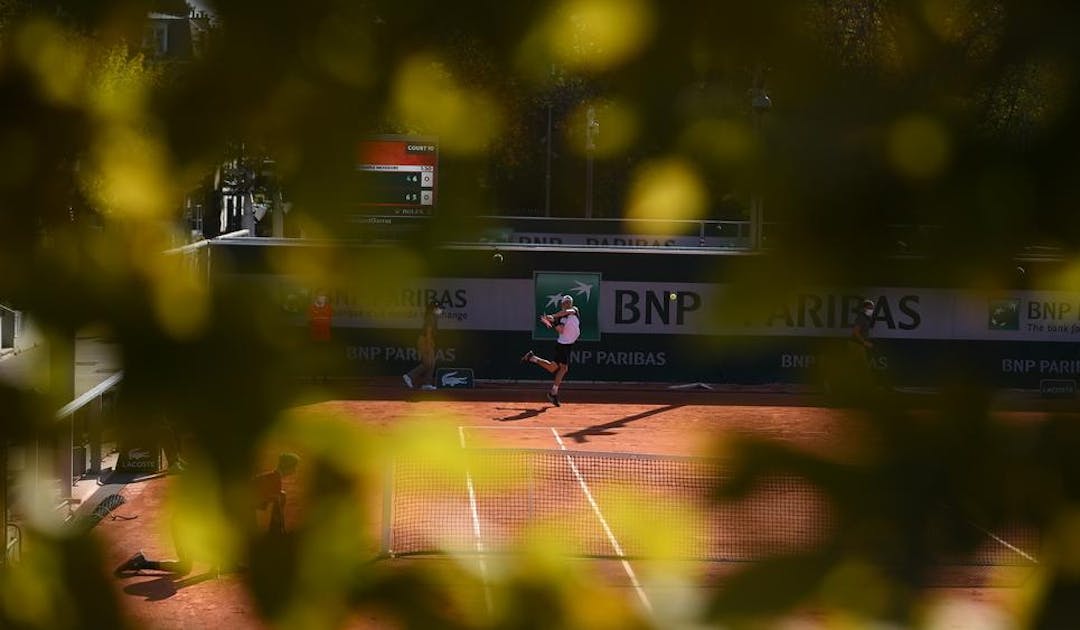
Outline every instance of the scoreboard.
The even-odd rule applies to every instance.
[[[434,138],[403,136],[378,136],[362,141],[359,146],[356,168],[356,202],[361,212],[367,215],[400,216],[430,216],[434,210],[437,198],[438,145]]]

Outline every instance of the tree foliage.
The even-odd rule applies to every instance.
[[[543,207],[546,155],[554,154],[553,215],[578,216],[582,205],[585,107],[595,105],[602,126],[597,159],[600,213],[620,217],[650,180],[641,173],[676,172],[709,193],[697,216],[714,216],[727,199],[762,195],[768,219],[788,227],[774,239],[774,276],[754,278],[757,289],[813,280],[860,283],[893,248],[887,226],[900,222],[942,226],[930,264],[943,278],[997,282],[1000,265],[1031,244],[1049,244],[1072,256],[1080,243],[1077,68],[1076,3],[1050,0],[679,2],[576,0],[531,3],[343,0],[213,2],[214,33],[201,56],[165,69],[138,53],[148,10],[178,10],[180,3],[3,0],[0,8],[0,297],[25,309],[59,340],[88,325],[105,325],[122,345],[129,426],[163,412],[196,434],[220,500],[206,509],[229,523],[228,489],[249,474],[261,444],[302,396],[291,368],[296,356],[267,297],[233,287],[207,287],[162,250],[182,241],[175,220],[187,194],[242,145],[274,157],[278,175],[312,235],[334,235],[359,139],[373,133],[406,132],[440,136],[444,169],[439,212],[419,235],[376,259],[336,253],[274,260],[281,270],[323,285],[349,273],[392,285],[424,274],[430,261],[418,254],[462,220],[510,209]],[[983,391],[958,391],[962,404],[918,424],[879,408],[889,423],[874,427],[891,450],[867,475],[901,489],[905,502],[867,513],[904,524],[883,553],[909,561],[898,575],[879,575],[889,606],[848,601],[821,582],[862,575],[875,539],[854,537],[834,557],[810,559],[819,572],[764,565],[735,585],[755,593],[750,609],[721,595],[710,614],[724,620],[776,614],[782,605],[810,601],[878,619],[913,621],[931,525],[944,517],[934,502],[958,487],[986,490],[970,471],[1011,472],[1049,490],[1025,508],[1065,548],[1075,548],[1075,430],[1063,420],[1024,435],[1026,451],[990,419]],[[320,443],[318,502],[345,520],[320,525],[251,579],[263,614],[282,623],[338,625],[353,605],[385,604],[408,626],[485,626],[482,616],[445,617],[446,584],[420,571],[389,576],[355,562],[331,584],[280,582],[280,567],[302,565],[301,541],[340,540],[333,523],[350,523],[342,480],[352,474],[331,445]],[[118,612],[101,576],[60,583],[46,562],[28,574],[44,583],[37,617],[14,610],[12,596],[26,583],[1,582],[0,621],[6,627],[104,627]],[[534,572],[508,575],[512,606],[494,625],[570,627],[590,618],[570,605],[558,570],[538,561]],[[1045,568],[1046,590],[1027,612],[1048,627],[1075,610],[1075,558]],[[22,438],[48,422],[40,392],[4,385],[0,430]],[[38,543],[71,573],[92,565],[93,541],[44,534]],[[334,595],[325,608],[295,608],[295,591],[319,587]],[[827,469],[770,451],[761,457],[829,478]],[[772,97],[770,112],[753,111],[750,92],[756,81]],[[758,587],[785,572],[792,578],[773,600]],[[993,504],[1004,512],[1023,489],[995,475],[1009,490]],[[245,530],[231,551],[262,544]],[[848,487],[852,510],[873,498]],[[627,624],[646,623],[620,610],[612,617]],[[944,464],[956,452],[972,469]],[[965,434],[948,429],[960,416]]]

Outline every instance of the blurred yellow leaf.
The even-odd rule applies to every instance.
[[[904,176],[915,179],[928,179],[940,176],[949,165],[951,149],[949,134],[946,128],[936,119],[926,116],[913,114],[896,121],[889,130],[888,139],[888,156],[892,165],[897,172]]]
[[[631,219],[682,220],[702,218],[706,209],[707,195],[704,185],[695,168],[685,161],[677,158],[668,158],[647,163],[638,170],[631,185],[626,216]]]
[[[86,45],[76,36],[66,31],[53,22],[42,19],[33,19],[23,24],[15,34],[15,47],[22,62],[32,71],[45,98],[56,103],[74,105],[83,93],[85,72],[88,64]]]
[[[406,60],[397,71],[393,92],[396,117],[403,121],[409,128],[438,137],[441,150],[463,154],[476,154],[488,148],[497,136],[503,125],[503,114],[496,100],[480,87],[462,85],[441,59],[427,55],[417,55]]]

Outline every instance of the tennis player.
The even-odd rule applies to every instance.
[[[571,351],[580,334],[580,318],[578,309],[574,306],[572,296],[564,295],[560,302],[561,310],[555,313],[542,315],[539,320],[547,327],[555,329],[559,336],[556,341],[554,359],[550,360],[539,357],[531,349],[521,358],[522,362],[534,363],[554,375],[553,385],[547,395],[548,400],[556,407],[560,406],[559,395],[559,388],[569,368]]]

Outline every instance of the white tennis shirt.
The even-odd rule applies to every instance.
[[[574,343],[580,335],[580,321],[576,313],[571,313],[562,318],[557,324],[561,324],[562,328],[557,341],[561,344],[568,345]]]

